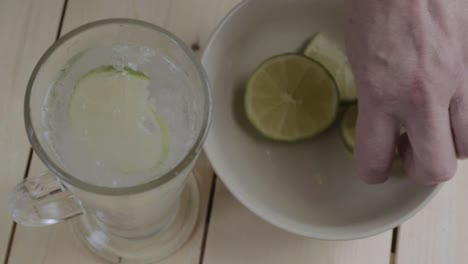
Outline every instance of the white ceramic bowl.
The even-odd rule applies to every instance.
[[[438,187],[417,186],[403,177],[393,177],[385,184],[374,186],[363,184],[356,176],[351,154],[345,149],[336,126],[315,139],[289,144],[275,142],[265,139],[256,132],[246,119],[243,106],[244,87],[247,79],[257,65],[270,56],[287,52],[298,52],[313,32],[322,31],[342,46],[343,2],[336,0],[247,0],[235,7],[226,17],[213,34],[206,48],[202,61],[212,85],[213,103],[213,120],[211,130],[204,147],[215,170],[229,189],[243,204],[268,222],[294,233],[314,238],[334,240],[354,239],[373,235],[395,227],[414,214],[425,205],[436,192]]]

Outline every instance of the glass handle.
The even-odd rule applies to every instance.
[[[45,172],[40,175],[24,179],[21,183],[16,186],[9,198],[9,210],[14,221],[22,225],[31,226],[41,226],[54,224],[84,213],[80,203],[69,190],[65,188],[51,172]]]

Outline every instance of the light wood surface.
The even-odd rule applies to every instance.
[[[437,196],[432,200],[430,204],[417,215],[405,223],[400,228],[400,232],[397,245],[396,264],[407,264],[420,263],[449,264],[454,263],[463,264],[468,263],[468,194],[467,190],[468,184],[468,161],[460,161],[458,164],[458,170],[454,180],[446,184]]]
[[[54,42],[59,23],[62,10],[63,0],[30,1],[12,1],[0,1],[0,134],[0,175],[1,179],[0,190],[0,261],[4,260],[10,237],[10,233],[13,225],[7,209],[8,194],[24,175],[30,149],[26,136],[23,119],[23,105],[25,90],[30,74],[36,62],[48,46]]]
[[[213,173],[203,154],[196,166],[202,192],[202,211],[199,225],[189,242],[181,250],[161,263],[206,263],[210,264],[249,263],[376,264],[390,264],[394,258],[394,264],[468,264],[468,208],[464,201],[468,200],[466,192],[468,163],[461,163],[456,180],[447,184],[436,198],[420,213],[400,227],[395,255],[391,255],[392,232],[388,232],[368,239],[344,242],[328,242],[309,239],[290,234],[275,227],[260,219],[237,202],[218,178],[214,197],[210,197]],[[8,263],[21,264],[104,263],[91,254],[72,235],[67,223],[41,228],[27,228],[19,225],[14,230],[7,208],[7,197],[12,188],[25,175],[28,162],[29,148],[24,129],[22,112],[25,88],[32,69],[42,53],[55,39],[58,32],[65,0],[46,0],[38,1],[16,0],[0,0],[0,92],[0,176],[2,180],[0,187],[0,262],[8,255]],[[105,18],[124,17],[141,19],[162,26],[175,33],[190,46],[203,48],[212,31],[222,18],[239,0],[67,0],[62,27],[62,33],[88,22]],[[28,175],[35,175],[44,170],[44,165],[34,156]],[[210,199],[214,201],[210,211]]]
[[[63,24],[63,31],[66,32],[85,23],[100,19],[111,18],[133,18],[147,21],[157,25],[161,26],[174,33],[183,40],[190,46],[197,44],[201,46],[207,39],[217,24],[232,7],[241,0],[140,0],[136,1],[116,0],[100,0],[96,1],[90,0],[69,0]]]
[[[260,219],[239,203],[229,192],[218,178],[216,185],[216,190],[205,251],[204,264],[211,264],[221,263],[225,264],[246,263],[244,264],[262,263],[277,264],[288,263],[303,264],[301,263],[326,264],[388,264],[390,259],[391,233],[389,232],[367,239],[344,242],[328,242],[304,238],[279,229]]]

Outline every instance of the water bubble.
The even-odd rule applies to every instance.
[[[139,119],[138,125],[145,133],[150,134],[155,133],[157,129],[157,126],[154,120],[145,116],[140,116]]]
[[[47,130],[43,132],[43,136],[46,138],[49,138],[51,133],[51,132]]]
[[[139,70],[138,69],[138,68],[137,64],[130,62],[128,62],[127,65],[129,68],[135,71]]]

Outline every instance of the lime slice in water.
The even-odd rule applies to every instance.
[[[254,127],[265,136],[271,139],[283,141],[293,141],[312,137],[319,134],[332,125],[336,117],[339,104],[339,97],[335,82],[327,70],[320,64],[304,56],[295,54],[285,54],[270,58],[261,64],[253,73],[247,83],[245,98],[245,110],[248,118]]]
[[[126,173],[144,172],[153,169],[166,158],[169,146],[168,133],[163,121],[157,115],[148,99],[149,94],[148,87],[150,80],[144,73],[127,68],[119,69],[112,66],[107,66],[98,68],[87,73],[77,82],[70,101],[69,114],[72,129],[86,151],[97,161],[104,166],[110,167]]]
[[[311,39],[304,50],[304,54],[320,63],[331,73],[337,84],[341,100],[344,102],[352,102],[356,101],[356,88],[353,74],[352,72],[345,53],[341,50],[329,39],[321,33],[316,33]]]

